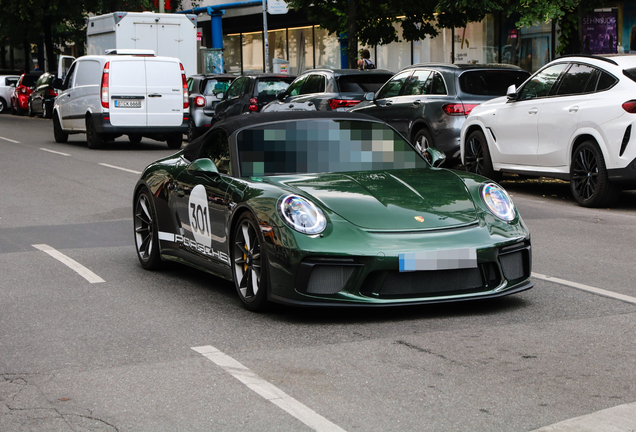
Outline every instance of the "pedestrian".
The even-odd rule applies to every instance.
[[[375,69],[376,67],[372,60],[370,60],[370,53],[368,49],[364,49],[360,51],[360,53],[362,58],[357,62],[358,67],[360,70],[371,69]]]

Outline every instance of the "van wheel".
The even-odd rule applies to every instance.
[[[68,133],[65,133],[62,129],[56,112],[53,117],[54,138],[57,143],[66,143],[68,139]]]
[[[180,149],[182,144],[183,139],[183,135],[181,133],[177,133],[172,135],[168,137],[166,141],[169,148],[172,149]]]
[[[86,138],[89,149],[99,149],[103,147],[103,139],[101,135],[96,132],[93,122],[89,116],[86,120]]]
[[[142,136],[138,134],[129,134],[128,137],[129,141],[134,144],[140,143],[142,139]]]

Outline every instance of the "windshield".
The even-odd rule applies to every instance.
[[[25,75],[22,80],[21,85],[28,87],[33,87],[39,77],[39,75]]]
[[[285,122],[262,125],[241,131],[237,138],[240,170],[243,177],[334,172],[407,169],[429,167],[428,163],[416,152],[410,144],[391,128],[383,124],[370,121],[330,120],[306,120]]]
[[[203,93],[205,95],[215,95],[221,93],[225,93],[231,82],[231,79],[221,80],[214,79],[210,79],[205,82],[205,87]]]
[[[361,75],[363,74],[351,75],[346,75],[338,77],[338,83],[341,92],[359,93],[362,94],[366,92],[376,92],[393,76],[390,74],[383,74],[375,73],[377,74]]]
[[[476,71],[469,71],[462,74],[459,78],[460,87],[462,92],[470,95],[487,96],[505,96],[509,86],[514,84],[518,88],[531,75],[525,71],[480,70]]]

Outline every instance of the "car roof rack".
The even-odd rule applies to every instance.
[[[554,60],[558,60],[566,58],[576,57],[591,58],[607,62],[618,66],[618,63],[612,59],[604,56],[601,56],[589,54],[566,54],[568,55],[563,55],[554,59]]]
[[[155,51],[146,49],[108,49],[104,51],[106,55],[125,55],[152,56],[156,56]]]

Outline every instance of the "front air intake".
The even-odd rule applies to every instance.
[[[323,295],[335,294],[342,290],[354,271],[355,267],[351,266],[327,265],[315,265],[312,270],[307,286],[307,293]]]

